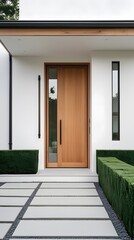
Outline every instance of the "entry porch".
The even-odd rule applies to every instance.
[[[98,177],[97,173],[93,172],[89,169],[81,169],[83,168],[75,169],[76,168],[70,169],[72,168],[66,169],[65,168],[59,169],[60,168],[54,169],[50,169],[46,168],[48,169],[40,170],[36,173],[38,174],[7,174],[9,175],[4,174],[0,175],[0,182],[69,182],[67,183],[76,182],[98,182]]]

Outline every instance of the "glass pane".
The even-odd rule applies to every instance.
[[[119,134],[120,136],[119,129],[119,62],[113,62],[112,65],[112,140],[119,140]]]
[[[49,88],[48,86],[49,94],[49,162],[57,162],[57,69],[55,68],[49,68],[48,71],[48,82]]]

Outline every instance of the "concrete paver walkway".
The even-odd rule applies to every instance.
[[[83,239],[120,239],[99,196],[94,183],[75,182],[71,183],[62,182],[52,183],[47,182],[39,183],[32,183],[4,183],[0,188],[0,239],[30,239],[68,239],[76,238]]]

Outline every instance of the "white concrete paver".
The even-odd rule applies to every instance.
[[[36,188],[38,185],[38,183],[6,183],[4,184],[0,187],[1,189],[5,188],[3,189],[7,188],[7,189],[9,188],[12,189],[10,188],[17,189],[15,188],[19,189],[23,188],[21,189],[25,188],[23,189]]]
[[[97,196],[98,194],[96,190],[94,189],[39,189],[36,195],[37,196]]]
[[[28,199],[28,197],[11,197],[7,196],[9,197],[0,197],[0,206],[23,206],[26,202]]]
[[[80,182],[76,183],[71,182],[73,183],[42,183],[41,188],[95,188],[95,185],[92,183],[84,183]]]
[[[0,239],[3,239],[5,235],[11,226],[11,224],[7,223],[0,223]]]
[[[21,239],[21,238],[27,240],[28,236],[34,240],[38,236],[38,239],[45,237],[46,240],[50,238],[65,240],[67,238],[71,240],[71,238],[83,237],[91,240],[96,239],[102,240],[104,236],[110,240],[115,237],[117,238],[118,236],[114,227],[105,209],[93,183],[85,182],[43,182],[33,199],[30,205],[26,210],[26,211],[13,233],[14,240]],[[11,183],[7,183],[0,187],[0,239],[2,239],[8,231],[11,225],[12,224],[7,224],[7,220],[13,222],[35,189],[38,185],[38,183],[23,183],[13,182]]]
[[[20,207],[0,207],[0,221],[4,222],[13,221],[14,221],[22,208]]]
[[[32,200],[31,205],[53,205],[51,206],[55,205],[59,206],[62,205],[60,206],[69,205],[76,205],[74,206],[81,205],[90,205],[95,206],[93,205],[98,205],[102,206],[103,205],[101,200],[100,197],[96,196],[97,197],[76,197],[78,198],[70,197],[36,197]]]
[[[27,220],[21,220],[13,235],[14,237],[17,236],[23,237],[26,236],[35,236],[55,237],[53,236],[62,237],[67,237],[71,236],[80,237],[88,237],[103,236],[116,237],[117,235],[112,223],[110,220],[99,220],[95,221],[85,220],[80,221],[70,220],[66,220],[62,221],[58,220],[54,221],[54,220],[47,221],[37,220],[36,221],[32,220],[31,221]]]
[[[46,218],[52,218],[50,219],[59,218],[57,219],[64,218],[62,219],[67,218],[86,219],[92,218],[95,219],[105,218],[109,218],[109,217],[104,207],[29,207],[26,212],[24,216],[24,218],[31,218],[35,219]]]
[[[0,196],[30,196],[34,190],[35,189],[1,189],[0,187]]]
[[[37,174],[39,173],[35,174],[20,174],[0,175],[0,182],[33,182],[98,182],[98,178],[97,174],[90,174],[86,176],[87,175],[75,176],[65,176],[67,175],[57,176],[56,174],[56,176],[49,174],[51,175],[45,175],[45,173],[41,174]],[[57,172],[57,169],[56,170]]]

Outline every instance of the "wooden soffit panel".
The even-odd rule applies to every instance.
[[[0,28],[0,36],[134,36],[134,28],[84,28],[60,28],[20,28]]]

